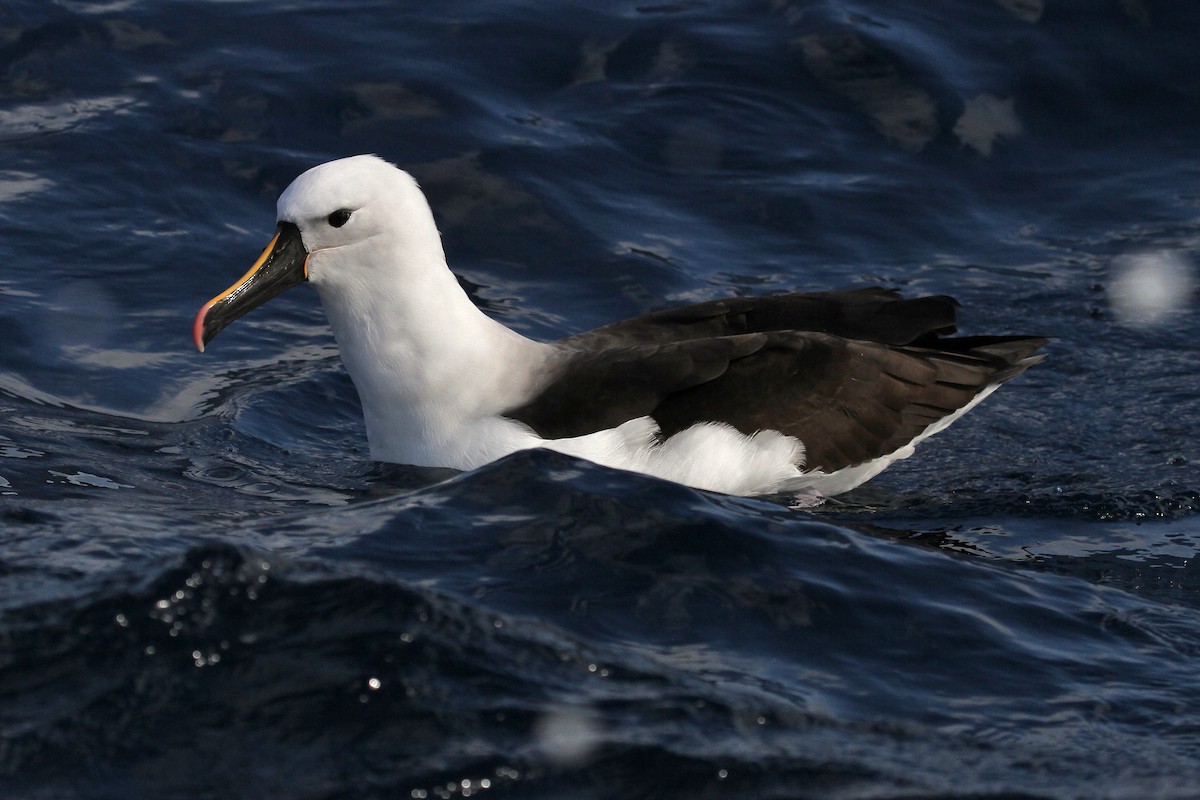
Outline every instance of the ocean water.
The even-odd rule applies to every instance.
[[[1200,795],[1200,316],[1197,312],[1200,214],[1200,7],[1190,0],[992,0],[612,3],[172,2],[8,0],[0,9],[0,796],[6,798],[1192,798]],[[409,168],[430,195],[452,266],[482,308],[525,334],[552,339],[667,305],[730,295],[877,285],[959,298],[963,332],[1051,335],[1048,359],[867,486],[816,508],[712,495],[543,452],[522,453],[467,474],[370,462],[357,400],[313,292],[301,286],[236,322],[201,356],[189,342],[195,310],[245,271],[273,232],[275,197],[303,168],[365,151]]]

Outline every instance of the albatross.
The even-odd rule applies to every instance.
[[[200,308],[192,332],[200,352],[229,323],[297,283],[315,286],[346,368],[360,396],[372,459],[421,466],[473,469],[519,450],[542,447],[611,467],[653,475],[697,488],[738,495],[790,492],[828,496],[851,490],[912,453],[916,445],[950,425],[1008,380],[1042,359],[1033,353],[1048,341],[1034,336],[955,336],[957,302],[945,295],[907,299],[883,287],[723,299],[657,311],[552,342],[533,341],[488,317],[466,295],[447,263],[433,214],[416,181],[406,172],[374,155],[361,155],[320,164],[297,177],[278,198],[276,234],[246,274]]]

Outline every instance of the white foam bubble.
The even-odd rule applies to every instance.
[[[551,761],[563,765],[576,765],[585,762],[600,743],[600,735],[597,725],[580,709],[563,709],[544,714],[537,722],[534,733],[538,749]]]
[[[1192,303],[1197,284],[1192,264],[1182,255],[1171,250],[1126,256],[1116,259],[1113,264],[1108,289],[1109,303],[1119,321],[1128,326],[1151,326],[1160,324],[1170,317],[1186,310]]]

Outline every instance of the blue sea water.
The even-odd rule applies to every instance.
[[[1200,796],[1200,329],[1195,282],[1200,219],[1200,10],[1192,0],[989,0],[629,3],[11,0],[0,7],[0,798],[914,798],[1191,798]],[[301,286],[235,323],[201,356],[189,342],[195,310],[243,273],[273,232],[275,197],[297,173],[321,161],[372,151],[411,170],[427,191],[461,282],[486,311],[526,334],[552,339],[667,305],[730,295],[874,285],[959,298],[964,332],[1051,335],[1049,358],[865,488],[813,510],[715,495],[532,451],[466,474],[370,462],[358,405],[313,292]],[[1123,289],[1132,273],[1149,294],[1144,308]]]

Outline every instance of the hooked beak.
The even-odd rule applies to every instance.
[[[193,327],[193,339],[199,351],[203,352],[206,344],[231,322],[296,284],[307,280],[307,254],[298,227],[291,222],[280,222],[274,237],[252,267],[233,285],[206,303],[197,314]]]

